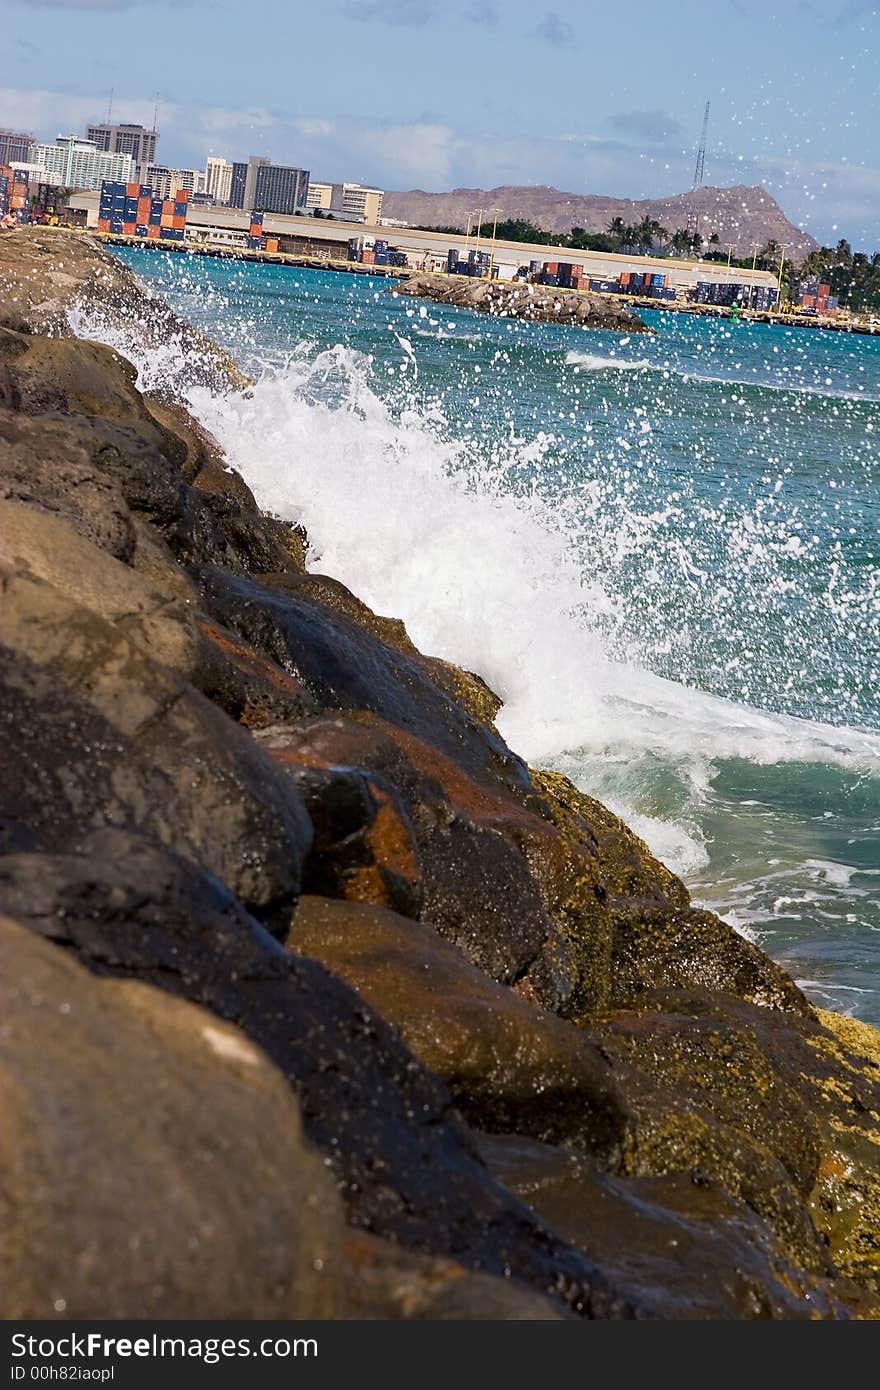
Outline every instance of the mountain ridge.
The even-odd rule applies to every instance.
[[[575,194],[548,185],[500,185],[491,189],[457,188],[440,194],[418,189],[386,192],[383,207],[384,214],[417,225],[465,225],[468,217],[482,207],[487,218],[497,207],[499,218],[525,217],[550,232],[568,233],[573,225],[594,233],[606,231],[611,218],[619,216],[627,223],[637,223],[645,217],[654,218],[673,232],[694,217],[705,242],[716,231],[722,247],[741,257],[751,253],[753,247],[772,239],[787,247],[794,259],[801,260],[819,245],[814,238],[791,222],[771,194],[761,186],[736,185],[726,188],[705,186],[688,193],[659,198],[636,200],[599,194]]]

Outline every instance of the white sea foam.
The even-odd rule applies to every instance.
[[[215,433],[263,507],[306,526],[311,540],[310,565],[342,580],[375,610],[403,618],[417,646],[480,673],[505,701],[498,724],[510,744],[534,764],[558,766],[625,815],[664,860],[684,875],[694,875],[707,859],[697,813],[720,759],[744,759],[767,765],[783,762],[823,763],[880,773],[880,735],[767,713],[663,678],[634,664],[613,660],[590,617],[609,605],[599,575],[584,572],[582,533],[576,548],[564,500],[552,504],[536,492],[514,495],[505,484],[505,465],[471,459],[436,419],[412,409],[395,416],[370,387],[368,360],[344,347],[267,370],[251,393],[221,398],[197,391],[191,401],[201,420]],[[659,765],[672,771],[684,793],[676,814],[659,814],[646,790]],[[174,363],[153,357],[139,364],[146,380],[167,379]],[[637,367],[643,364],[590,358],[610,367]],[[136,347],[117,344],[136,358]]]

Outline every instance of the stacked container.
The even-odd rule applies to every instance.
[[[252,211],[247,245],[249,249],[254,249],[258,250],[263,248],[263,213]]]
[[[5,216],[9,211],[9,190],[11,181],[12,171],[8,166],[0,165],[0,217]]]
[[[187,190],[178,190],[174,199],[162,200],[154,197],[151,186],[104,181],[101,186],[97,228],[101,232],[147,238],[184,241],[188,201]]]

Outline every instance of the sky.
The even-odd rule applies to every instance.
[[[844,237],[863,250],[880,248],[880,0],[677,0],[666,6],[647,0],[600,5],[588,0],[316,0],[0,0],[0,123],[50,139],[106,117],[112,88],[114,120],[151,123],[158,96],[161,162],[177,167],[203,166],[208,152],[234,159],[253,153],[308,168],[315,179],[359,181],[393,189],[551,184],[566,191],[640,198],[685,192],[691,185],[705,102],[711,103],[704,182],[715,185],[764,184],[794,222],[827,244]]]

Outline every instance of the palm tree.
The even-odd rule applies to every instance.
[[[615,216],[609,224],[607,230],[609,235],[618,245],[621,249],[625,244],[625,235],[628,230],[621,216]]]

